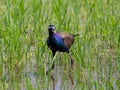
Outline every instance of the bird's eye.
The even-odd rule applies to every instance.
[[[53,30],[55,30],[55,25],[50,25],[49,24],[48,29]]]

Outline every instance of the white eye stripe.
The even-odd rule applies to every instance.
[[[52,27],[50,26],[49,25],[48,29],[54,29],[55,31],[55,27],[53,25]]]

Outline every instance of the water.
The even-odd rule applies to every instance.
[[[92,68],[90,68],[87,66],[85,67],[79,66],[79,64],[75,62],[74,66],[72,67],[71,68],[70,63],[69,56],[64,59],[62,58],[64,54],[57,54],[57,56],[55,59],[55,69],[51,71],[50,75],[46,75],[38,69],[38,65],[37,61],[35,57],[35,53],[31,53],[29,57],[28,55],[29,58],[23,62],[25,65],[18,75],[20,74],[20,78],[11,81],[11,77],[13,77],[9,75],[12,75],[10,71],[9,73],[9,67],[5,63],[3,68],[4,70],[4,79],[3,84],[4,82],[4,87],[7,87],[7,89],[12,90],[18,89],[21,90],[27,90],[32,88],[34,90],[39,90],[37,89],[44,90],[78,90],[78,88],[84,83],[87,88],[87,84],[91,89],[95,90],[96,88],[94,82],[98,83],[98,86],[100,83],[103,87],[106,85],[104,81],[110,80],[109,79],[109,74],[114,74],[110,76],[113,78],[114,78],[113,81],[112,85],[115,90],[118,90],[118,87],[116,83],[119,78],[119,71],[113,73],[109,73],[110,67],[111,69],[110,65],[112,61],[110,62],[108,57],[109,56],[108,54],[104,55],[104,52],[103,52],[98,56],[103,59],[98,60],[97,61],[95,57],[95,63],[93,64],[97,64]],[[47,70],[51,64],[45,62],[45,71],[47,71]],[[35,48],[33,47],[31,47],[31,52],[34,52]],[[113,67],[111,68],[114,68],[116,63],[112,63]],[[76,74],[76,72],[79,73],[80,71],[80,75]],[[103,62],[105,64],[106,62],[106,67],[104,64],[103,66]],[[98,64],[97,68],[94,67]],[[16,87],[14,84],[17,82]],[[16,66],[16,70],[18,70],[17,68]],[[111,53],[113,54],[112,51]],[[50,59],[52,59],[51,57]],[[43,75],[45,76],[42,76]]]

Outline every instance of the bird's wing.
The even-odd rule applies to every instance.
[[[61,49],[62,47],[62,51],[63,50],[67,51],[68,49],[69,48],[65,45],[64,40],[61,36],[61,35],[57,33],[53,36],[55,36],[55,40],[56,46],[59,46],[57,47]]]
[[[68,48],[72,47],[71,46],[74,42],[74,36],[73,35],[61,32],[58,32],[59,35],[60,33],[60,35],[63,39],[65,44],[67,47]]]

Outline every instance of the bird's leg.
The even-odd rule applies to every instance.
[[[74,65],[74,60],[70,54],[71,53],[68,53],[70,58],[70,59],[71,64],[70,62],[72,68]]]
[[[69,77],[71,81],[72,85],[74,85],[74,78],[73,74],[74,68],[74,60],[70,54],[71,53],[68,53],[70,58],[70,62],[69,73]]]
[[[53,90],[55,90],[55,80],[53,76],[51,76],[51,79],[53,83]]]
[[[53,57],[53,58],[52,62],[53,60],[51,69],[54,69],[55,67],[55,59],[54,61],[56,53],[55,51],[52,51]]]
[[[49,72],[55,68],[55,62],[56,52],[53,52],[53,54],[52,65],[48,70],[46,73],[47,76]]]

